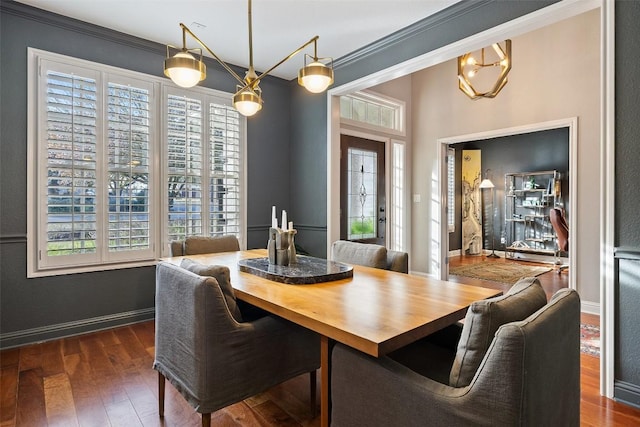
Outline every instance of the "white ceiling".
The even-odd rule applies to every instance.
[[[319,35],[318,56],[338,58],[437,12],[460,0],[255,0],[252,5],[254,66],[258,72],[268,69],[315,35]],[[249,64],[247,2],[240,0],[17,0],[23,3],[163,44],[181,46],[182,38],[179,22],[184,23],[225,62],[245,67]],[[302,54],[275,69],[271,74],[289,80],[295,78],[303,62]],[[187,37],[187,47],[199,47],[195,41]],[[303,52],[312,54],[314,49],[310,46]]]

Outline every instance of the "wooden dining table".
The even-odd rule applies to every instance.
[[[241,251],[167,258],[162,260],[178,265],[183,258],[189,258],[204,264],[226,265],[231,271],[231,283],[238,298],[313,331],[320,335],[321,367],[321,426],[328,426],[330,418],[330,389],[331,349],[335,342],[339,342],[372,356],[379,357],[409,344],[462,319],[471,303],[475,301],[499,295],[501,291],[439,280],[419,275],[405,274],[386,270],[354,265],[352,277],[320,283],[298,285],[283,283],[240,270],[238,261],[250,258],[265,258],[268,251],[261,249]]]

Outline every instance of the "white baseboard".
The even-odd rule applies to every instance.
[[[592,314],[600,316],[600,304],[595,302],[585,301],[581,301],[581,311],[584,313]]]

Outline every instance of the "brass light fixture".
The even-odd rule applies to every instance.
[[[304,67],[299,70],[298,77],[298,83],[313,93],[320,93],[327,89],[334,81],[333,62],[331,58],[318,58],[317,53],[317,45],[318,35],[312,38],[266,71],[259,75],[255,71],[253,62],[252,25],[252,1],[248,0],[249,59],[249,67],[244,79],[239,76],[184,24],[180,23],[182,30],[182,49],[167,45],[167,57],[164,63],[164,74],[178,85],[184,87],[192,87],[206,78],[206,68],[202,56],[202,49],[198,48],[194,49],[187,48],[186,37],[187,33],[194,39],[236,79],[239,83],[233,96],[233,105],[242,114],[246,116],[252,116],[262,108],[262,92],[259,86],[260,81],[276,68],[294,56],[313,43],[314,47],[314,56],[305,55]],[[173,56],[170,55],[170,49],[179,51]],[[307,66],[307,58],[311,60]]]
[[[470,53],[458,57],[458,74],[459,88],[468,96],[472,99],[489,98],[494,98],[508,82],[507,76],[511,68],[511,40],[504,40],[504,48],[498,43],[491,44],[494,52],[496,61],[487,62],[485,48],[481,48],[481,58],[478,60]],[[489,90],[484,92],[480,91],[476,88],[479,84],[473,82],[474,77],[478,76],[481,71],[489,67],[499,67],[499,73],[494,85]]]

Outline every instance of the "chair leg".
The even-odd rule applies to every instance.
[[[158,404],[159,416],[162,418],[164,415],[164,410],[165,390],[165,379],[164,375],[159,372],[158,373]]]
[[[314,370],[309,372],[310,380],[310,407],[311,415],[312,419],[316,418],[317,414],[316,393],[317,372],[318,371]]]
[[[211,413],[203,413],[202,416],[202,427],[210,427],[211,423]]]

